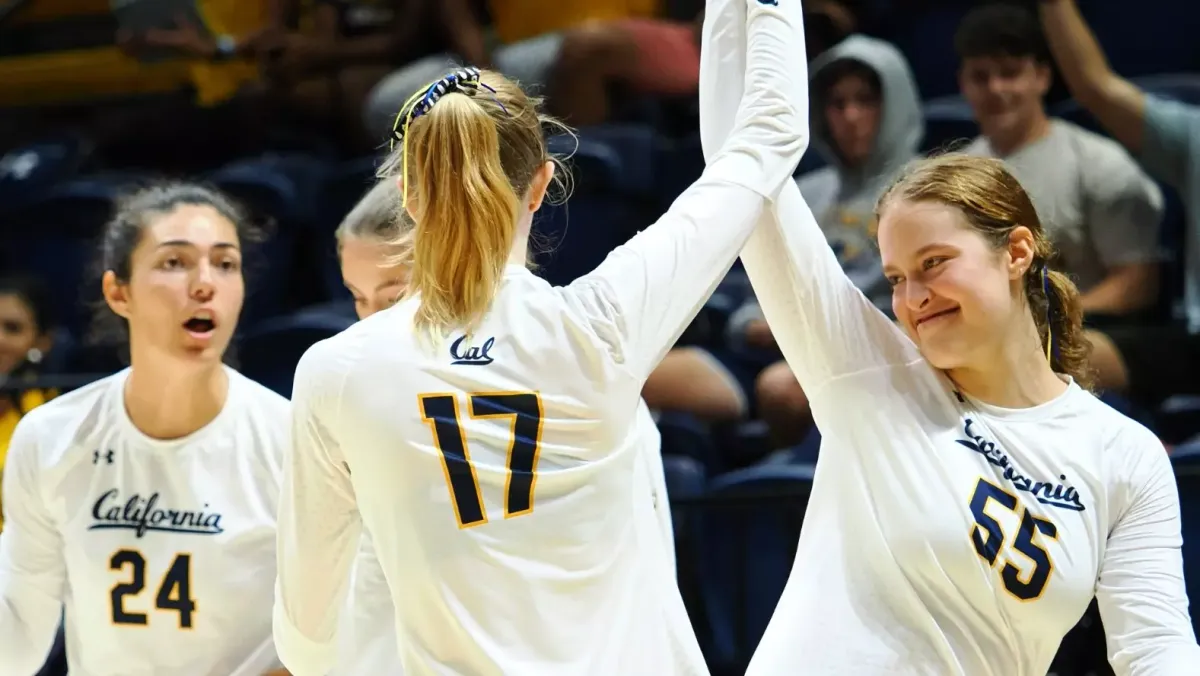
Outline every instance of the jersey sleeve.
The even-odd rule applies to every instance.
[[[794,184],[784,186],[775,207],[764,218],[764,224],[753,233],[742,252],[741,257],[756,297],[781,352],[810,397],[815,398],[826,384],[839,377],[877,368],[908,363],[919,358],[914,345],[846,276],[811,212]]]
[[[1134,466],[1120,468],[1114,504],[1119,513],[1109,535],[1097,582],[1096,593],[1107,641],[1109,661],[1118,676],[1181,676],[1195,673],[1200,656],[1189,615],[1183,572],[1180,509],[1178,490],[1167,453],[1149,431],[1135,441],[1138,447],[1122,449],[1140,459]]]
[[[5,526],[0,536],[0,674],[33,674],[40,670],[53,644],[61,618],[66,575],[63,542],[39,491],[39,456],[35,415],[31,413],[19,422],[10,442],[3,482]]]
[[[293,676],[325,676],[337,662],[337,630],[348,587],[348,579],[362,530],[348,470],[332,431],[337,422],[340,391],[344,378],[329,340],[311,347],[298,364],[294,383],[292,409],[292,451],[285,461],[278,531],[278,572],[273,630],[279,657]]]
[[[599,334],[611,347],[616,359],[635,377],[644,380],[691,321],[733,263],[767,203],[774,198],[785,183],[792,184],[791,176],[808,142],[807,109],[797,103],[793,90],[804,88],[797,80],[806,76],[804,69],[794,67],[805,60],[800,3],[783,3],[779,5],[756,4],[748,16],[738,19],[737,30],[746,29],[752,37],[744,61],[746,86],[738,104],[730,135],[697,181],[687,189],[657,222],[612,252],[597,269],[573,283],[567,290],[581,305]],[[741,88],[727,92],[736,103]]]
[[[749,238],[740,254],[759,306],[787,362],[810,397],[816,396],[823,385],[837,376],[892,363],[903,363],[916,358],[915,349],[891,322],[853,284],[842,269],[794,181],[786,181],[773,207],[762,215],[762,223]],[[742,10],[744,0],[710,0],[705,12],[699,89],[701,137],[706,157],[723,142],[732,127],[735,112],[730,104],[729,93],[748,87],[738,55],[746,36],[730,29],[730,17]],[[799,74],[799,90],[790,92],[797,107],[808,110],[807,75],[804,58],[791,65]],[[797,40],[802,51],[805,45],[801,34]]]

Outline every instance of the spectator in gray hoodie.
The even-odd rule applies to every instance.
[[[899,169],[916,157],[925,131],[920,98],[910,67],[901,52],[888,42],[854,34],[816,58],[810,66],[812,85],[812,145],[828,163],[826,167],[801,176],[797,184],[848,276],[869,299],[887,313],[891,314],[891,290],[883,274],[874,235],[875,201]],[[798,442],[811,423],[808,400],[787,364],[781,360],[765,368],[755,382],[758,412],[771,428],[774,445],[783,446]],[[751,301],[737,311],[731,319],[732,342],[758,348],[771,348],[775,345],[757,304]]]

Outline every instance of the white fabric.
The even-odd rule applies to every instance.
[[[184,438],[167,442],[146,437],[129,421],[122,396],[128,369],[31,410],[19,423],[11,443],[4,478],[5,529],[0,538],[0,675],[34,674],[43,664],[65,608],[66,649],[72,676],[257,676],[279,665],[271,640],[272,582],[275,576],[276,513],[287,440],[287,401],[228,368],[229,388],[226,403],[212,423]]]

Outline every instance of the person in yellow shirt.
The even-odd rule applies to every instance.
[[[39,365],[52,346],[53,319],[50,314],[51,304],[44,286],[32,277],[12,276],[0,279],[0,384],[11,386],[35,379]],[[10,439],[17,423],[24,414],[52,398],[56,392],[39,389],[6,389],[0,392],[0,475],[2,475]],[[3,512],[0,510],[0,531],[3,527]],[[0,507],[4,497],[0,493]]]
[[[605,122],[611,110],[610,91],[614,85],[641,93],[668,96],[690,95],[698,89],[699,47],[695,23],[661,19],[660,0],[488,0],[497,47],[489,49],[488,33],[468,0],[436,0],[443,28],[448,34],[453,52],[426,57],[391,74],[378,85],[367,100],[366,125],[379,139],[388,136],[396,112],[416,89],[438,78],[457,62],[494,69],[547,95],[548,110],[572,125],[583,126]]]

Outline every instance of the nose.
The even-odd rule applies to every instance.
[[[862,117],[863,113],[863,109],[861,105],[855,102],[846,103],[843,109],[843,116],[846,122],[853,124],[858,122]]]
[[[931,295],[927,286],[917,280],[905,280],[905,293],[904,298],[906,306],[910,311],[920,311],[931,301]]]
[[[214,278],[212,266],[208,261],[202,261],[196,268],[190,287],[190,294],[193,300],[204,302],[211,300],[215,292]]]

